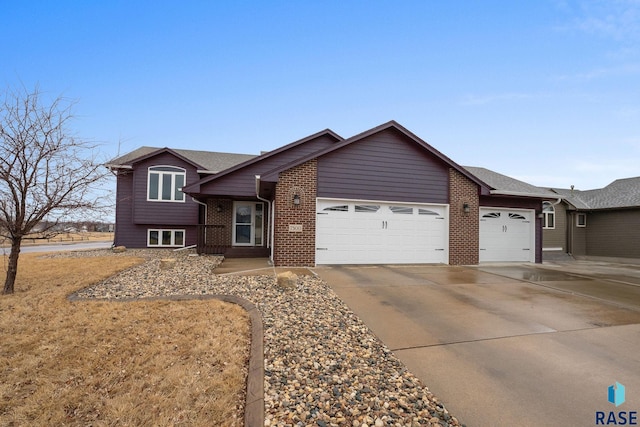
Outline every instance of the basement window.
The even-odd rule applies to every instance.
[[[147,247],[185,247],[185,230],[150,229],[148,231],[148,238]]]

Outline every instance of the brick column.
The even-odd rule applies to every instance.
[[[450,210],[449,214],[450,218],[449,227],[449,264],[454,265],[471,265],[478,264],[479,260],[479,202],[478,185],[471,181],[463,175],[451,167],[449,170],[449,196]],[[469,205],[469,213],[465,213],[463,209],[464,202]]]
[[[315,159],[281,173],[275,190],[275,213],[274,262],[276,266],[315,266],[316,205],[317,187],[317,163]],[[301,204],[295,205],[293,201],[295,195],[299,196]]]

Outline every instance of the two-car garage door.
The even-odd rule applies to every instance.
[[[393,203],[331,199],[317,199],[316,244],[316,264],[382,264],[419,263],[448,263],[448,207],[444,205]]]
[[[316,264],[365,264],[448,263],[449,253],[449,215],[448,205],[418,204],[332,199],[317,199],[316,244]],[[534,210],[481,207],[479,222],[479,262],[535,262]]]

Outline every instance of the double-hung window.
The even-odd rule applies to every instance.
[[[147,200],[152,201],[161,201],[184,202],[185,198],[182,189],[185,185],[186,175],[186,170],[184,169],[171,166],[154,166],[148,168],[148,195]]]

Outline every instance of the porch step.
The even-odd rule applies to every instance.
[[[262,247],[231,247],[225,249],[224,256],[228,258],[268,258],[270,255],[270,249]]]

